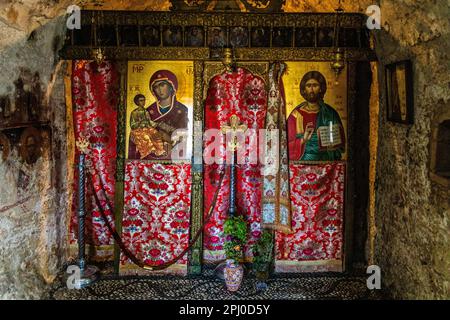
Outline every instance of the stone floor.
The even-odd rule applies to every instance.
[[[362,274],[323,273],[319,274],[272,275],[268,281],[266,290],[256,290],[257,279],[251,274],[246,275],[240,288],[235,294],[227,291],[223,280],[218,278],[213,268],[204,268],[202,275],[185,277],[175,276],[119,277],[109,273],[102,272],[101,278],[89,287],[80,290],[68,289],[62,275],[53,287],[49,295],[49,299],[62,300],[91,300],[96,299],[100,300],[115,299],[138,300],[227,300],[235,299],[258,300],[320,300],[324,299],[345,300],[376,300],[385,298],[381,290],[368,290],[366,284],[366,276]]]

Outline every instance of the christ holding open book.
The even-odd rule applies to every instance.
[[[345,137],[344,130],[340,116],[334,108],[324,102],[323,98],[327,89],[325,77],[319,71],[310,71],[305,74],[302,79],[300,85],[300,92],[302,96],[306,101],[298,105],[291,113],[288,118],[288,133],[289,159],[295,161],[295,160],[310,161],[329,161],[340,160],[345,148]]]

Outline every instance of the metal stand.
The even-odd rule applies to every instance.
[[[230,194],[229,198],[230,202],[229,213],[228,211],[229,216],[235,216],[236,214],[235,194],[236,186],[236,167],[237,157],[236,150],[234,150],[233,153],[232,160],[230,166]],[[224,275],[224,269],[226,266],[226,261],[224,261],[216,266],[214,270],[215,276],[221,280],[225,280]]]
[[[230,146],[233,153],[231,158],[230,169],[230,191],[229,200],[230,202],[228,215],[231,217],[235,217],[237,215],[236,202],[236,175],[237,153],[238,144],[237,137],[234,133],[238,130],[243,130],[244,132],[249,128],[244,124],[239,124],[239,118],[235,115],[230,116],[230,125],[225,125],[221,127],[222,133],[226,134],[230,129],[232,133],[231,143],[227,141],[227,157],[228,155],[228,149]],[[231,56],[232,57],[231,49],[229,47],[226,52],[226,56],[223,62],[227,68],[227,72],[233,72],[231,68],[232,62]],[[222,262],[214,270],[216,275],[219,279],[224,280],[224,269],[226,266],[226,262]],[[245,253],[244,256],[245,259]]]
[[[230,168],[230,202],[229,215],[231,216],[235,216],[236,214],[235,194],[236,190],[236,170],[237,154],[236,150],[233,151],[232,162]]]
[[[77,289],[81,289],[88,286],[97,280],[99,276],[98,273],[98,268],[90,265],[86,265],[85,256],[85,238],[84,240],[85,232],[85,174],[84,170],[85,164],[85,153],[80,153],[78,169],[79,175],[79,182],[78,189],[79,193],[78,214],[78,266],[80,269],[80,277],[77,277],[74,282],[74,287]]]

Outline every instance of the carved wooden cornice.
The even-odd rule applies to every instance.
[[[81,10],[81,25],[91,25],[94,18],[96,24],[100,23],[106,25],[173,25],[188,26],[192,25],[213,26],[239,26],[248,27],[255,26],[296,27],[314,26],[316,23],[318,27],[334,27],[335,23],[335,13],[237,13],[215,12],[175,12],[121,11],[113,11]],[[342,13],[340,21],[341,27],[356,28],[365,28],[367,18],[364,14],[358,13]]]
[[[214,28],[220,27],[224,31],[227,45],[232,44],[230,31],[237,27],[242,27],[248,39],[248,45],[235,48],[235,59],[240,60],[274,60],[278,59],[289,60],[332,60],[334,56],[334,48],[329,45],[320,44],[318,40],[322,34],[334,28],[336,16],[332,13],[277,13],[273,14],[259,13],[150,12],[114,11],[88,11],[81,12],[82,25],[81,30],[68,30],[66,43],[60,54],[63,59],[91,59],[91,49],[99,45],[104,48],[107,59],[129,60],[152,59],[181,59],[204,60],[217,56],[211,53],[216,49],[208,47],[208,40]],[[367,16],[356,13],[343,13],[340,20],[340,47],[345,48],[347,60],[374,60],[375,56],[369,45],[369,34],[365,24]],[[170,27],[178,28],[182,39],[177,46],[164,46],[163,31]],[[189,46],[186,39],[190,27],[200,27],[203,39],[202,46]],[[251,39],[257,27],[266,30],[265,37],[270,38],[264,46],[254,46]],[[274,32],[280,29],[288,36],[284,47],[276,47],[273,42]],[[145,42],[149,39],[142,30],[152,27],[159,38],[153,45]],[[303,35],[309,32],[310,42],[303,46],[297,39]],[[109,36],[109,43],[101,38]]]

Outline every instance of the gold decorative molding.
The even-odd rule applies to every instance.
[[[204,63],[201,61],[195,61],[194,64],[194,121],[199,121],[203,122],[203,102],[202,97],[204,85],[202,74],[203,74],[204,67]]]
[[[273,60],[296,61],[333,61],[335,54],[333,48],[237,48],[235,54],[237,60],[245,60],[262,61]],[[361,49],[346,49],[346,61],[364,61],[376,59],[375,55],[367,49]]]
[[[123,182],[124,180],[125,160],[124,162],[125,154],[125,136],[126,114],[126,107],[127,69],[128,66],[126,61],[122,60],[117,62],[117,68],[119,75],[119,82],[120,90],[119,99],[117,109],[118,109],[117,116],[117,148],[116,171],[116,182]]]
[[[174,12],[152,11],[115,11],[101,10],[101,21],[102,25],[132,25],[136,24],[143,25],[174,25],[187,26],[192,25],[215,26],[229,26],[233,25],[242,26],[263,26],[280,27],[313,26],[334,27],[335,19],[335,15],[333,12],[327,13],[259,13],[219,12]],[[365,27],[367,16],[361,13],[343,13],[341,21],[341,27],[347,27],[360,28]],[[91,25],[93,17],[96,22],[99,16],[99,11],[93,10],[82,10],[81,19],[81,25]]]
[[[105,53],[108,59],[115,60],[210,60],[209,48],[166,47],[128,47],[126,48],[104,47]],[[301,61],[332,61],[334,58],[334,53],[332,48],[235,48],[235,59],[238,61],[267,61],[278,60]],[[376,61],[375,53],[365,48],[357,48],[355,49],[346,49],[346,61]],[[70,47],[59,53],[65,59],[82,59],[91,60],[91,50],[87,47]]]
[[[192,191],[191,195],[192,202],[191,219],[190,242],[192,241],[196,233],[201,229],[203,222],[203,179],[202,164],[196,164],[195,161],[198,156],[202,157],[196,153],[196,150],[203,150],[202,147],[203,139],[197,139],[198,134],[202,135],[203,131],[203,99],[202,95],[203,83],[203,75],[204,65],[203,61],[194,61],[194,118],[193,147],[194,163],[192,163]],[[189,255],[189,274],[200,274],[201,271],[203,244],[201,236],[193,246]]]
[[[104,47],[104,50],[107,57],[112,60],[150,60],[148,59],[157,60],[203,60],[209,58],[209,48],[198,48],[176,47],[108,47]],[[60,55],[69,59],[82,59],[91,60],[91,51],[89,47],[69,47],[60,52]]]
[[[65,59],[91,59],[92,45],[99,45],[98,41],[103,38],[106,30],[110,37],[102,48],[108,59],[116,59],[139,60],[152,58],[161,59],[180,59],[201,60],[210,59],[212,52],[208,47],[208,40],[212,27],[219,27],[224,29],[225,43],[231,43],[231,27],[242,27],[247,30],[248,48],[237,48],[235,58],[245,60],[263,60],[274,59],[307,60],[313,58],[321,60],[332,60],[333,47],[323,47],[324,43],[318,44],[322,28],[334,28],[335,22],[335,13],[278,13],[274,14],[260,13],[227,13],[195,12],[142,12],[120,11],[94,11],[82,11],[82,30],[68,30],[67,41],[60,54]],[[365,24],[367,16],[357,13],[343,13],[340,22],[340,27],[343,31],[341,46],[346,48],[348,60],[374,60],[375,56],[368,43],[368,32]],[[191,47],[185,41],[187,33],[192,26],[203,28],[204,41],[202,47]],[[176,27],[180,29],[183,41],[177,42],[178,47],[163,45],[164,31],[166,27]],[[310,47],[300,47],[296,44],[297,39],[295,35],[299,30],[305,28],[314,30],[311,37],[315,40],[307,43]],[[274,47],[272,39],[275,28],[291,29],[285,31],[291,40],[286,40],[285,47]],[[152,26],[159,34],[159,39],[148,46],[143,46],[143,26]],[[268,34],[270,41],[263,47],[258,47],[250,40],[254,37],[255,28],[264,28]],[[348,41],[345,29],[349,30]],[[124,32],[123,27],[129,27]],[[127,38],[134,39],[127,42]]]

